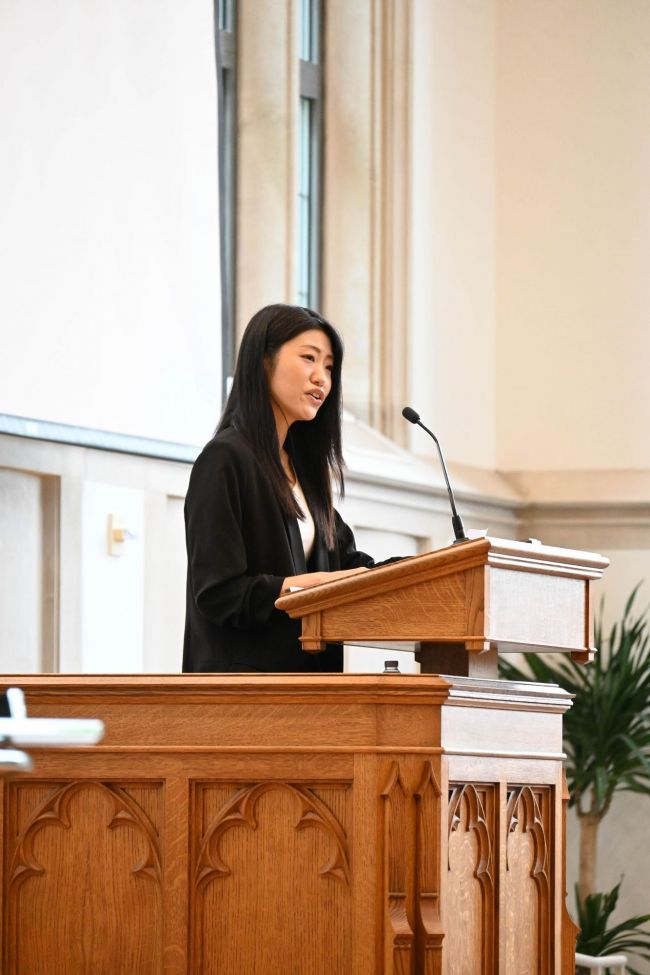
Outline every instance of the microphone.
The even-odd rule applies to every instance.
[[[450,501],[452,516],[452,524],[455,537],[454,544],[469,540],[465,534],[463,524],[461,519],[457,512],[454,496],[451,488],[444,459],[440,445],[438,440],[434,433],[421,422],[420,415],[414,410],[407,406],[402,410],[402,414],[405,419],[414,424],[419,426],[428,433],[435,443],[438,451]]]

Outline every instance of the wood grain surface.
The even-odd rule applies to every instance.
[[[484,538],[410,558],[329,583],[280,596],[275,606],[302,622],[301,646],[309,654],[323,650],[327,641],[364,642],[416,642],[421,648],[418,656],[423,671],[484,677],[497,677],[496,651],[549,651],[569,653],[579,662],[587,662],[593,655],[590,583],[600,578],[609,560],[596,554],[499,539]],[[455,643],[462,652],[479,656],[494,651],[480,662],[459,660],[448,648]],[[445,653],[435,654],[436,643],[445,648]]]
[[[4,682],[24,686],[30,715],[97,716],[106,722],[106,740],[95,748],[34,752],[35,773],[3,780],[0,795],[3,853],[2,910],[2,973],[9,975],[430,975],[569,975],[570,924],[564,906],[561,720],[570,700],[557,689],[464,678],[331,675],[194,675],[186,677],[15,676]]]

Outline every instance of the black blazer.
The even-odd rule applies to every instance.
[[[356,550],[353,533],[336,512],[336,548],[330,551],[317,535],[310,561],[306,564],[297,519],[285,517],[266,477],[245,437],[232,427],[222,431],[203,449],[192,469],[185,505],[186,538],[188,557],[187,597],[183,665],[184,672],[233,672],[251,670],[285,672],[338,672],[342,670],[342,648],[334,643],[321,654],[308,654],[299,648],[300,622],[275,608],[284,578],[310,571],[328,571],[374,565],[370,556]]]

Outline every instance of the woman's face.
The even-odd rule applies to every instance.
[[[290,425],[297,420],[309,421],[314,419],[331,389],[334,360],[330,340],[324,332],[318,329],[311,329],[300,334],[281,346],[271,364],[269,382],[272,407],[277,423]]]

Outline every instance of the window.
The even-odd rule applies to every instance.
[[[297,300],[299,304],[317,309],[320,302],[320,267],[322,138],[323,116],[322,25],[322,0],[301,0],[301,9],[298,144],[298,285]]]

